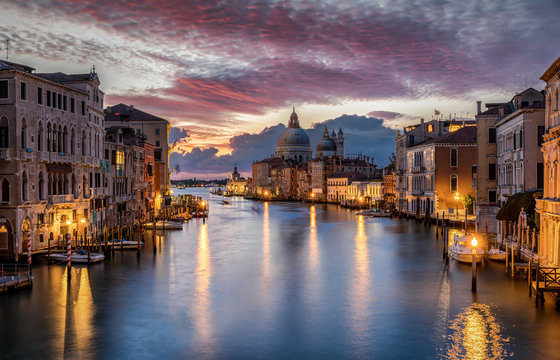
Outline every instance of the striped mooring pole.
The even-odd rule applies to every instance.
[[[31,240],[31,231],[29,231],[27,235],[27,242],[28,258],[28,262],[29,274],[31,274],[32,253],[32,250],[31,245],[32,247]]]
[[[71,236],[68,232],[68,234],[66,234],[67,246],[67,262],[68,278],[72,277],[71,276]]]

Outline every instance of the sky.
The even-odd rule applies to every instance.
[[[95,65],[104,92],[106,105],[125,103],[169,120],[172,125],[171,142],[178,139],[171,161],[180,165],[175,177],[221,178],[237,164],[247,176],[253,161],[272,155],[279,133],[286,126],[294,105],[302,127],[308,130],[313,147],[326,126],[344,130],[346,152],[373,156],[377,164],[384,165],[394,148],[395,130],[424,118],[431,119],[436,108],[447,116],[473,118],[477,102],[509,101],[514,94],[531,87],[541,90],[545,84],[538,78],[560,54],[560,23],[556,20],[560,10],[559,1],[486,1],[404,0],[368,1],[176,0],[140,1],[94,0],[3,0],[0,6],[0,37],[10,39],[9,61],[27,64],[42,72],[85,73]]]

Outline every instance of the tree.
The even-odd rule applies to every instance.
[[[473,213],[473,206],[474,198],[469,194],[465,195],[464,194],[461,198],[463,205],[470,215],[471,214]]]
[[[538,227],[539,225],[538,213],[536,213],[535,208],[536,203],[535,198],[542,197],[542,192],[532,191],[533,192],[518,193],[508,197],[506,202],[497,213],[496,220],[511,221],[517,222],[521,209],[522,207],[527,214],[527,225],[531,227]]]
[[[390,171],[394,171],[396,168],[396,156],[394,152],[389,156],[388,161],[389,159],[389,165],[387,167]]]

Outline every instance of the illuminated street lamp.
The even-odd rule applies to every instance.
[[[477,273],[476,266],[476,262],[477,250],[476,248],[478,244],[478,242],[475,237],[471,240],[472,250],[472,284],[471,291],[476,292],[477,287],[476,280],[476,271]]]
[[[459,197],[459,193],[457,193],[455,194],[456,206],[456,220],[458,217],[458,205]]]
[[[264,196],[267,197],[268,197],[269,192],[267,191],[269,190],[265,190],[264,192]]]

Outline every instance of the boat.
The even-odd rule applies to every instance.
[[[103,261],[105,259],[105,255],[101,253],[95,253],[91,252],[88,257],[88,252],[84,250],[79,250],[75,251],[72,251],[71,256],[71,263],[94,263]],[[50,254],[50,258],[56,261],[65,262],[67,261],[67,252],[53,252]]]
[[[224,205],[228,205],[231,203],[229,201],[224,199],[223,202]]]
[[[453,240],[454,240],[453,245],[449,247],[449,253],[450,257],[460,262],[467,263],[472,263],[472,258],[473,248],[469,245],[472,239],[472,235],[467,234],[463,232],[458,232],[460,233],[455,234]],[[476,251],[476,261],[481,263],[484,253],[483,249],[477,248]]]
[[[375,210],[377,209],[367,209],[369,210],[364,210],[356,212],[356,215],[360,215],[378,217],[390,217],[391,215],[391,213],[390,212]]]
[[[488,258],[489,260],[500,261],[502,262],[505,261],[506,257],[506,252],[497,248],[492,247],[488,252]]]
[[[137,241],[128,240],[114,239],[114,241],[109,241],[108,244],[109,247],[112,246],[116,248],[121,248],[121,242],[122,244],[122,249],[127,249],[125,250],[132,249],[137,249],[138,245]],[[140,246],[144,246],[144,242],[142,241],[141,240],[140,245]]]
[[[183,222],[176,221],[170,220],[158,220],[156,223],[156,230],[182,230],[183,226]],[[145,224],[145,228],[152,229],[153,227],[153,222]]]

